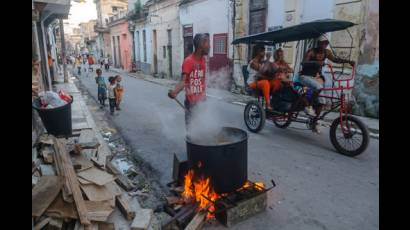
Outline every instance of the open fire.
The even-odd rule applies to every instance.
[[[194,201],[198,204],[198,211],[204,210],[208,211],[206,219],[211,219],[215,217],[213,213],[215,212],[215,202],[220,198],[226,197],[229,194],[218,194],[214,191],[210,182],[210,177],[206,178],[202,176],[195,175],[194,169],[189,169],[184,178],[184,183],[183,185],[184,189],[181,195],[184,199],[186,203]],[[238,191],[246,189],[254,188],[259,191],[264,191],[265,187],[264,183],[260,182],[253,182],[247,181]],[[199,162],[199,168],[203,165]]]

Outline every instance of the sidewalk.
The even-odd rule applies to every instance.
[[[143,191],[137,186],[145,179],[141,170],[131,159],[131,154],[120,149],[119,141],[120,137],[114,133],[104,131],[101,119],[97,125],[94,119],[99,119],[95,112],[92,114],[83,95],[74,83],[69,71],[69,82],[65,83],[61,74],[56,76],[53,91],[63,90],[73,97],[71,107],[73,133],[71,137],[54,139],[50,134],[41,136],[33,149],[32,166],[32,176],[33,200],[39,200],[39,202],[33,202],[33,216],[41,217],[43,221],[34,220],[33,224],[37,229],[44,225],[56,222],[61,223],[68,218],[74,219],[75,224],[79,226],[88,222],[93,229],[108,227],[112,229],[131,229],[135,226],[144,223],[148,229],[159,229],[163,212],[153,213],[155,206],[141,202],[147,199],[153,200],[152,190],[145,187]],[[50,189],[45,187],[45,182],[51,182],[55,190],[52,196],[44,197],[42,192]],[[59,182],[64,174],[75,180],[60,182]],[[76,203],[69,204],[70,199]],[[136,177],[132,172],[141,176]]]
[[[212,88],[208,88],[207,91],[208,91],[207,96],[216,99],[225,101],[229,103],[245,106],[247,102],[254,99],[253,97],[246,95],[229,92],[229,91]],[[154,78],[152,75],[148,75],[143,73],[128,73],[124,71],[119,69],[111,68],[110,70],[121,74],[125,74],[131,77],[133,77],[148,81],[153,83],[165,86],[170,88],[174,87],[177,81],[169,79]],[[379,137],[379,120],[377,119],[359,116],[354,116],[358,118],[365,123],[368,127],[372,137],[378,139]],[[324,120],[327,124],[325,125],[330,126],[331,122],[339,116],[339,113],[335,112],[330,112]],[[301,116],[305,116],[302,113]]]

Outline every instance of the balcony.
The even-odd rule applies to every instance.
[[[94,25],[94,31],[98,33],[98,32],[102,33],[106,32],[109,32],[109,28],[106,26],[99,23],[98,23]]]

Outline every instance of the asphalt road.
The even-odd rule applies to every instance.
[[[369,147],[364,153],[354,158],[350,158],[337,153],[329,141],[329,128],[322,128],[322,134],[317,135],[306,129],[303,124],[292,124],[287,130],[280,129],[267,122],[264,129],[258,134],[248,132],[248,178],[253,181],[264,181],[268,186],[273,178],[277,185],[269,194],[267,211],[232,227],[232,229],[271,229],[294,230],[300,229],[359,230],[379,229],[379,140],[370,138]],[[173,152],[181,159],[185,159],[185,131],[183,110],[172,100],[167,97],[168,88],[160,85],[123,75],[125,92],[121,112],[111,117],[123,136],[138,154],[142,158],[155,169],[161,183],[165,184],[171,181]],[[205,125],[231,126],[246,130],[243,118],[243,106],[232,104],[212,98],[208,98],[209,110]],[[97,93],[97,87],[94,78],[96,73],[84,74],[79,78],[95,98]],[[116,75],[112,72],[103,72],[104,77]],[[178,98],[183,101],[184,96],[181,92]],[[211,229],[226,229],[218,226]]]

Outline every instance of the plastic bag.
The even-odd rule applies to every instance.
[[[50,91],[40,92],[39,94],[41,106],[41,108],[49,109],[52,108],[60,107],[66,104],[67,104],[67,102],[60,98],[59,94],[55,93],[57,92]]]
[[[60,98],[68,103],[69,101],[70,103],[72,99],[71,96],[64,91],[62,90],[60,90],[59,93]]]

